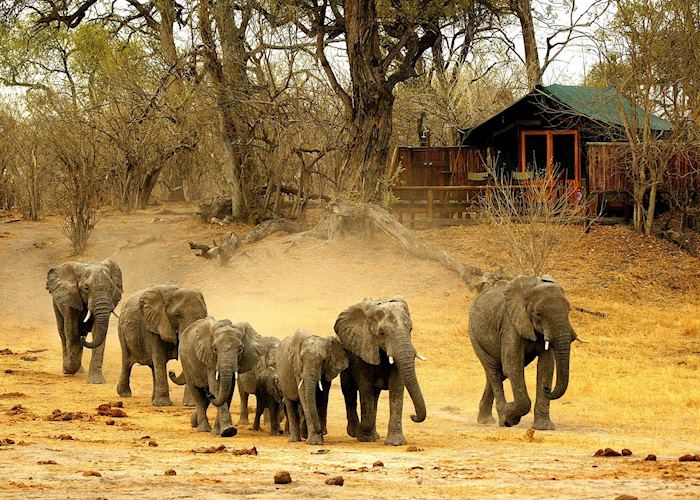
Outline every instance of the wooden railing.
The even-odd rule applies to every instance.
[[[461,213],[469,210],[472,204],[473,198],[469,196],[462,199],[456,199],[450,200],[444,199],[436,199],[436,193],[465,192],[470,192],[479,193],[497,189],[523,189],[527,187],[526,185],[518,185],[498,186],[486,185],[454,186],[396,186],[392,187],[392,191],[401,200],[393,208],[400,216],[404,213],[412,214],[421,213],[425,213],[428,218],[432,218],[439,213]],[[401,193],[425,193],[425,195],[419,199],[402,200],[400,194]]]

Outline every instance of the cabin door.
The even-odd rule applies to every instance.
[[[521,151],[520,170],[524,172],[532,172],[535,178],[554,180],[564,183],[568,189],[578,189],[580,185],[580,165],[579,134],[577,130],[555,131],[541,131],[522,131],[520,145]]]

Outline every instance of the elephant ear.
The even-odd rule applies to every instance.
[[[108,268],[113,285],[113,289],[111,295],[112,301],[115,306],[120,302],[123,291],[122,276],[121,268],[114,262],[109,258],[102,261],[100,264]]]
[[[78,287],[79,272],[76,267],[77,263],[68,262],[54,267],[49,270],[47,277],[46,288],[53,297],[56,302],[62,305],[71,307],[78,310],[83,310],[83,304]]]
[[[536,284],[536,279],[528,278],[515,278],[504,291],[505,301],[505,316],[504,320],[522,337],[527,340],[536,341],[536,337],[527,307],[525,299],[525,290],[530,287]]]
[[[242,343],[243,349],[239,360],[238,371],[241,373],[251,370],[256,364],[263,353],[262,337],[260,335],[247,321],[233,325],[244,332]]]
[[[324,368],[324,378],[329,381],[333,380],[336,377],[344,370],[348,367],[349,363],[347,355],[343,346],[337,338],[333,337],[329,337],[328,339],[329,345],[329,357],[326,361],[326,364]]]
[[[211,321],[198,321],[190,326],[197,328],[194,341],[194,347],[197,358],[208,368],[212,370],[216,369],[216,364],[213,352],[212,345],[213,326]],[[216,324],[216,328],[222,325]]]
[[[177,335],[170,322],[166,309],[166,301],[162,290],[157,287],[151,287],[143,292],[139,301],[140,307],[143,314],[146,327],[149,331],[157,333],[165,341],[173,344],[177,344]]]
[[[335,323],[334,329],[344,348],[363,359],[367,364],[378,365],[380,361],[379,346],[377,337],[378,323],[384,318],[385,312],[373,302],[363,301],[348,308],[340,314]]]

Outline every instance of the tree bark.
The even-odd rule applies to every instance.
[[[531,0],[510,0],[511,9],[515,14],[519,21],[523,39],[525,59],[526,72],[528,80],[528,85],[530,89],[542,83],[542,69],[540,63],[534,23],[532,15],[532,11]]]

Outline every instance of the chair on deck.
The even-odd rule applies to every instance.
[[[483,182],[487,180],[490,173],[486,172],[468,172],[467,179],[468,181]]]
[[[521,182],[527,180],[533,180],[534,178],[534,172],[532,171],[515,171],[512,176],[512,180]]]

